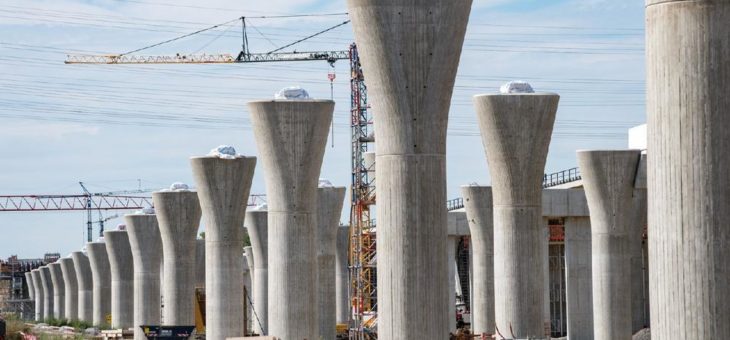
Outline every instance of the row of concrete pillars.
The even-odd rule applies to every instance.
[[[657,338],[730,338],[730,269],[729,252],[730,156],[730,117],[726,112],[730,106],[730,1],[649,0],[646,4],[647,64],[648,168],[647,174],[649,262],[652,335]],[[378,334],[380,339],[445,339],[448,334],[446,283],[432,278],[446,277],[447,269],[445,146],[449,106],[472,1],[347,0],[373,110],[375,123],[378,221]],[[493,204],[478,204],[493,213],[493,259],[495,328],[520,338],[545,336],[543,243],[540,204],[542,177],[558,104],[557,94],[476,95],[474,101],[492,180]],[[577,152],[591,219],[593,339],[631,339],[630,255],[632,250],[634,183],[640,157],[639,150]],[[474,245],[489,254],[488,245]]]
[[[265,210],[245,211],[257,158],[237,155],[193,157],[191,164],[197,192],[178,187],[153,193],[154,210],[125,216],[126,230],[105,231],[103,241],[87,243],[88,255],[75,251],[71,257],[33,271],[38,319],[51,316],[59,318],[79,319],[116,328],[134,328],[136,339],[144,339],[142,325],[195,325],[194,303],[197,266],[196,238],[202,215],[205,227],[204,252],[206,338],[219,340],[251,333],[272,334],[284,339],[334,339],[337,321],[347,321],[347,251],[348,227],[338,227],[345,195],[345,188],[319,184],[318,180],[334,106],[332,101],[299,100],[256,101],[249,104],[267,183],[267,206]],[[248,228],[253,246],[243,249],[244,225]],[[253,291],[251,304],[244,305],[244,285]],[[245,307],[252,330],[247,330],[243,319]],[[161,315],[159,306],[161,294],[165,299]]]

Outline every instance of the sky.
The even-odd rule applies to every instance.
[[[1,0],[0,11],[0,195],[80,194],[80,180],[93,192],[167,187],[174,182],[193,183],[188,157],[206,154],[217,145],[233,145],[240,154],[255,156],[257,151],[245,102],[272,98],[276,91],[287,86],[303,86],[313,97],[330,99],[329,65],[324,61],[253,64],[205,65],[64,65],[66,54],[120,54],[246,16],[250,52],[267,52],[348,20],[346,1],[316,0],[235,1],[231,0]],[[447,185],[449,198],[460,197],[459,186],[471,183],[490,184],[490,177],[471,100],[472,95],[497,92],[500,85],[511,80],[528,80],[537,91],[553,91],[562,95],[545,171],[549,173],[576,167],[575,150],[626,148],[628,128],[644,123],[644,9],[641,0],[474,0],[451,104],[447,146]],[[0,212],[0,259],[14,254],[22,258],[37,258],[48,252],[71,253],[85,244],[86,217],[84,212]],[[337,186],[349,186],[351,180],[349,66],[346,60],[335,63],[334,99],[336,103],[333,136],[329,141],[320,175]],[[233,22],[196,35],[136,53],[142,55],[207,54],[238,54],[241,48],[240,22]],[[353,39],[351,25],[345,25],[294,46],[284,51],[346,50]],[[260,161],[253,180],[252,193],[265,194],[263,169]],[[296,14],[329,14],[333,15],[290,18],[261,18]],[[349,205],[346,201],[341,222],[348,223]],[[121,217],[107,221],[107,229],[123,222]],[[126,212],[103,213],[105,217]]]

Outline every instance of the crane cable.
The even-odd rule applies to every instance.
[[[206,28],[190,33],[158,43],[141,48],[124,53],[123,53],[118,56],[123,56],[144,50],[162,45],[168,43],[178,40],[200,33],[233,23],[237,21],[242,20],[242,18],[237,18],[232,20]]]
[[[308,36],[291,43],[268,52],[265,54],[272,54],[272,53],[280,51],[286,48],[294,45],[304,41],[322,34],[335,29],[339,27],[347,24],[350,23],[350,19],[345,21],[337,25],[333,26],[321,31]]]

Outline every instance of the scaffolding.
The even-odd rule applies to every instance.
[[[29,320],[34,318],[35,309],[34,305],[34,301],[30,299],[25,273],[31,270],[39,267],[46,263],[43,259],[19,259],[14,255],[5,260],[0,260],[0,312],[5,313],[12,313],[23,319]],[[56,254],[46,254],[50,256]]]

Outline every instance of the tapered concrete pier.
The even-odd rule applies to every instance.
[[[93,300],[92,315],[92,321],[95,326],[104,327],[108,327],[112,325],[105,318],[111,314],[111,273],[109,259],[105,242],[91,242],[86,244],[92,277],[93,286],[92,293]]]
[[[64,315],[67,320],[79,320],[78,315],[78,287],[76,273],[72,257],[59,259],[58,263],[60,264],[65,289],[64,296],[65,300],[64,305]]]
[[[41,278],[41,273],[40,269],[32,269],[31,274],[33,281],[34,290],[35,308],[35,321],[40,322],[44,320],[44,301],[45,303],[43,284]]]
[[[205,277],[206,269],[205,261],[206,263],[205,248],[205,239],[198,238],[196,241],[196,257],[195,264],[196,268],[195,270],[196,274],[195,287],[198,288],[205,288]]]
[[[319,333],[321,339],[336,339],[336,267],[335,258],[337,242],[336,238],[346,190],[346,187],[318,187],[317,192],[317,247],[318,279]]]
[[[163,192],[154,192],[152,195],[160,230],[163,247],[163,261],[164,281],[162,282],[165,307],[164,308],[163,321],[164,325],[194,325],[195,271],[195,252],[197,232],[200,222],[201,210],[196,191],[165,191]]]
[[[248,297],[252,295],[251,291],[252,281],[250,269],[248,262],[245,255],[241,257],[244,259],[241,261],[242,265],[242,275],[244,290],[247,294],[245,295],[247,296],[245,300],[246,304],[245,311],[246,311],[247,319],[244,325],[246,332],[248,333],[253,331],[254,325],[258,323],[258,318],[261,318],[257,314],[252,311],[250,300],[249,302]]]
[[[133,303],[133,324],[135,340],[147,340],[141,325],[160,325],[160,286],[161,282],[160,275],[160,265],[162,258],[162,242],[156,215],[152,214],[134,214],[125,216],[125,219],[131,252],[133,259]]]
[[[268,311],[269,335],[285,339],[318,339],[316,272],[317,268],[315,235],[316,231],[316,191],[328,133],[334,109],[334,102],[327,100],[269,100],[252,102],[248,104],[257,145],[264,169],[267,192],[269,233],[268,238],[269,254],[268,260],[269,280]]]
[[[336,243],[335,265],[336,271],[335,281],[336,291],[336,322],[339,324],[349,324],[350,305],[348,292],[349,290],[349,269],[348,265],[350,233],[350,226],[341,226],[337,228]]]
[[[488,186],[462,186],[461,190],[470,230],[472,255],[473,295],[471,295],[472,329],[473,334],[495,334],[494,275],[494,241],[492,188]]]
[[[730,95],[730,43],[730,2],[705,0],[693,1],[665,0],[648,0],[646,13],[648,153],[649,250],[651,320],[652,338],[659,339],[730,339],[730,260],[730,229],[730,183],[728,150],[730,146]]]
[[[191,165],[201,207],[205,221],[206,231],[205,245],[206,253],[206,337],[215,340],[244,336],[244,325],[239,321],[244,309],[243,285],[242,276],[232,268],[240,268],[242,259],[240,251],[244,236],[243,227],[249,193],[257,158],[240,156],[230,159],[209,156],[191,158]]]
[[[76,276],[76,280],[78,287],[78,319],[89,323],[93,323],[93,287],[92,274],[88,256],[84,253],[80,251],[75,251],[70,254],[73,260]]]
[[[577,156],[590,213],[592,249],[592,271],[594,340],[619,340],[632,338],[631,309],[631,256],[629,250],[629,243],[634,185],[640,154],[639,150],[615,150],[601,151],[578,151]]]
[[[127,329],[133,327],[134,315],[134,273],[133,258],[128,235],[126,230],[106,230],[104,236],[110,265],[111,281],[111,302],[112,328],[119,329]]]
[[[53,299],[53,314],[56,319],[65,319],[65,283],[63,277],[62,270],[59,262],[55,262],[48,265],[49,270],[50,268],[51,279],[54,294]]]
[[[39,268],[41,276],[40,276],[42,284],[43,292],[43,313],[44,319],[55,318],[56,316],[54,308],[54,291],[52,281],[51,271],[47,264]]]
[[[505,332],[511,328],[515,337],[544,337],[545,276],[547,271],[543,257],[544,230],[542,222],[542,178],[559,100],[559,95],[550,93],[508,94],[480,95],[473,97],[493,185],[494,223],[495,322],[499,330]]]
[[[348,0],[348,7],[373,108],[379,112],[375,117],[375,139],[378,143],[376,159],[378,214],[378,339],[444,339],[448,337],[449,317],[446,313],[448,297],[446,251],[447,236],[445,147],[449,106],[472,1],[468,0],[439,1],[435,0],[412,1],[408,0]]]
[[[268,326],[267,316],[268,316],[268,221],[268,214],[266,210],[252,210],[246,212],[246,218],[245,223],[250,239],[254,256],[256,258],[255,265],[255,272],[252,279],[253,283],[257,288],[254,292],[249,294],[252,298],[252,302],[257,314],[258,321],[254,322],[253,329],[256,334],[267,334]]]
[[[566,217],[564,221],[565,265],[566,279],[566,293],[567,327],[568,336],[570,340],[594,340],[593,313],[592,273],[591,238],[591,226],[589,217]]]
[[[26,284],[28,291],[29,298],[32,300],[35,300],[35,293],[34,288],[32,275],[30,271],[25,273],[24,273]]]
[[[251,296],[255,295],[255,286],[254,288],[255,283],[253,279],[255,272],[255,264],[256,260],[252,246],[247,246],[245,247],[244,248],[244,256],[245,260],[247,263],[251,276],[252,280],[252,284],[251,291],[252,289]]]

